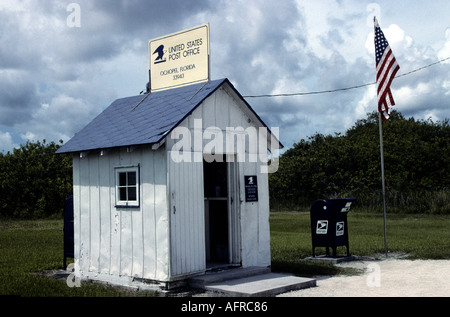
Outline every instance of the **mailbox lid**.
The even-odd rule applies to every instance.
[[[356,198],[344,198],[340,199],[330,199],[326,200],[327,204],[333,211],[338,212],[348,213],[353,202],[356,201]]]

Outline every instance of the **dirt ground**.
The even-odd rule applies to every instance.
[[[450,260],[413,260],[405,259],[403,254],[386,258],[382,257],[373,258],[359,258],[352,261],[335,264],[337,266],[354,268],[362,273],[355,275],[321,276],[314,277],[318,286],[280,294],[276,297],[450,297]],[[175,297],[200,297],[217,296],[217,294],[196,290],[192,290],[171,295]],[[49,271],[42,274],[56,278],[67,279],[67,271]]]
[[[316,277],[317,281],[316,287],[291,292],[277,295],[281,297],[450,297],[450,260],[413,260],[388,258],[379,260],[366,260],[346,262],[336,264],[337,266],[348,267],[360,269],[363,273],[359,275],[345,276],[324,276]]]

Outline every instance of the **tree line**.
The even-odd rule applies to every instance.
[[[353,197],[357,198],[357,205],[367,210],[382,211],[380,152],[378,114],[374,112],[359,120],[345,134],[325,135],[317,133],[307,139],[302,139],[280,156],[280,164],[277,172],[269,175],[270,202],[272,210],[308,210],[314,200],[321,199]],[[383,123],[383,134],[387,212],[450,214],[450,128],[449,121],[435,122],[428,120],[405,119],[399,112],[393,111],[391,118]],[[62,146],[63,141],[47,143],[45,139],[37,142],[29,142],[6,154],[0,153],[0,218],[17,218],[30,219],[62,215],[65,199],[72,194],[72,155],[54,153]]]
[[[0,153],[0,217],[5,218],[16,218],[27,219],[42,218],[57,215],[62,215],[65,199],[72,194],[72,157],[69,155],[58,155],[54,153],[61,147],[62,141],[58,144],[53,142],[47,143],[45,139],[43,141],[31,142],[29,140],[26,144],[21,146],[6,154]]]
[[[355,125],[343,134],[325,135],[317,133],[306,140],[302,139],[280,156],[280,165],[277,172],[269,176],[271,208],[277,210],[308,210],[314,200],[323,199],[353,197],[357,198],[357,204],[367,210],[382,211],[382,204],[380,148],[378,113],[373,111],[364,119],[358,120]],[[430,119],[426,120],[405,119],[399,111],[393,111],[390,119],[383,122],[383,140],[387,211],[392,212],[450,214],[450,128],[448,119],[441,122],[434,122]]]

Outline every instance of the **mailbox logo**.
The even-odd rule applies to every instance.
[[[328,220],[319,220],[317,221],[316,234],[327,234],[328,224]]]
[[[343,236],[344,234],[344,222],[337,222],[336,225],[336,236]]]

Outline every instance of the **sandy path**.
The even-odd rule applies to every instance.
[[[376,261],[355,261],[337,264],[337,266],[359,268],[365,273],[354,276],[317,277],[317,287],[281,294],[280,297],[373,297],[381,296],[386,297],[450,297],[450,260],[416,260],[394,259],[387,259]]]

